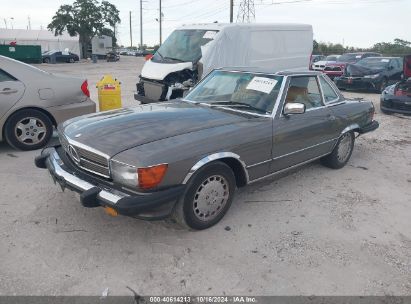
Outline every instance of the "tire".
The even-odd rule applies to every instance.
[[[50,59],[49,58],[45,58],[44,61],[44,63],[49,64],[50,63]]]
[[[216,161],[205,166],[195,173],[187,185],[187,189],[182,197],[177,203],[173,211],[172,218],[180,225],[186,228],[197,230],[202,230],[210,227],[218,223],[224,216],[230,207],[233,199],[236,186],[235,177],[233,172],[230,167],[223,163]],[[214,197],[219,194],[224,196],[221,202]]]
[[[69,63],[75,63],[75,59],[74,58],[70,58],[69,61]]]
[[[16,149],[25,150],[25,151],[38,149],[44,147],[49,141],[53,132],[53,126],[51,121],[47,115],[37,110],[31,109],[21,110],[10,116],[5,125],[5,138],[9,145]]]
[[[339,169],[345,166],[349,160],[351,156],[353,151],[355,138],[354,136],[354,132],[350,131],[351,132],[344,133],[339,139],[331,154],[326,156],[321,159],[321,162],[324,166],[335,169]]]

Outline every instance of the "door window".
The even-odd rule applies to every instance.
[[[320,81],[326,103],[332,102],[338,100],[338,96],[334,90],[328,82],[322,77],[320,77]]]
[[[316,76],[297,76],[291,78],[290,84],[287,92],[286,103],[301,103],[305,104],[307,110],[323,106],[320,92]]]
[[[12,76],[6,72],[0,69],[0,82],[11,81],[15,81],[16,79]]]

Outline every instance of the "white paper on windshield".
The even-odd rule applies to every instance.
[[[268,94],[270,93],[277,83],[278,81],[274,79],[262,77],[254,77],[247,86],[246,89],[251,90],[259,91]]]
[[[356,55],[355,58],[361,58],[361,55]]]
[[[388,60],[390,59],[382,59],[381,62],[385,62],[385,63],[390,61]]]
[[[214,39],[215,36],[217,32],[215,31],[206,31],[204,35],[203,36],[204,39]]]

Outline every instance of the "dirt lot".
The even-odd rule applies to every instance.
[[[371,99],[376,105],[380,129],[357,139],[355,149],[349,164],[341,170],[333,170],[322,167],[319,163],[310,164],[280,179],[269,179],[239,191],[229,212],[219,224],[205,231],[193,232],[178,229],[163,222],[146,222],[124,217],[110,218],[100,208],[88,209],[81,207],[75,194],[69,191],[63,192],[52,183],[47,171],[34,168],[33,159],[40,151],[28,152],[15,151],[0,142],[0,295],[100,295],[106,287],[111,295],[133,295],[127,286],[142,295],[165,294],[227,295],[411,295],[411,117],[396,115],[387,116],[379,113],[379,94],[346,93],[347,96]],[[123,104],[129,106],[134,104],[133,95],[135,83],[143,62],[141,58],[124,58],[118,63],[42,65],[45,70],[62,73],[84,75],[88,77],[94,100],[96,100],[95,82],[105,73],[111,73],[123,83]]]

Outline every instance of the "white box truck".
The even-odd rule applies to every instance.
[[[135,99],[143,103],[163,101],[182,97],[185,91],[195,84],[215,68],[226,67],[271,67],[273,72],[284,70],[308,70],[313,46],[313,31],[311,25],[301,24],[228,24],[212,23],[210,24],[196,24],[184,25],[172,32],[150,60],[146,61],[139,78]]]

